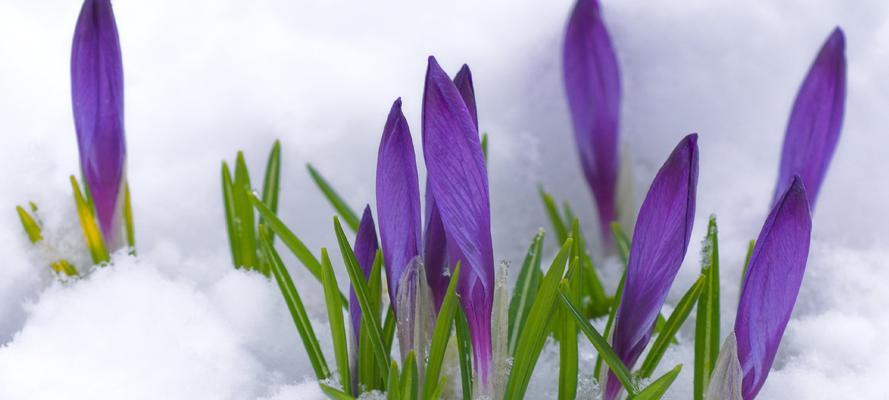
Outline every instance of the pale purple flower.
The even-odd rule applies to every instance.
[[[593,193],[596,202],[603,240],[610,240],[610,223],[617,219],[615,202],[619,160],[619,139],[618,130],[621,94],[619,69],[610,38],[603,21],[598,0],[578,0],[569,18],[565,34],[563,53],[563,69],[565,89],[584,175]]]
[[[685,137],[676,147],[656,175],[641,207],[637,218],[630,251],[622,300],[618,309],[613,336],[613,348],[627,366],[632,367],[649,342],[655,322],[686,253],[689,242],[694,220],[698,171],[698,159],[697,134],[692,134]],[[613,374],[609,373],[604,394],[605,400],[612,400],[619,394],[621,387]]]
[[[836,28],[831,34],[821,48],[799,90],[790,116],[784,140],[778,179],[775,190],[773,205],[778,201],[792,181],[795,175],[799,175],[806,186],[810,205],[814,209],[817,197],[836,147],[840,135],[844,113],[846,90],[845,38],[841,28]]]
[[[123,244],[121,235],[122,213],[122,195],[125,184],[125,159],[123,75],[119,37],[110,0],[86,0],[83,4],[74,33],[71,61],[72,103],[80,157],[81,171],[95,207],[101,231],[109,248],[114,249]]]

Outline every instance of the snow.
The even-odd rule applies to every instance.
[[[419,113],[426,56],[433,53],[449,72],[468,62],[474,71],[481,129],[490,133],[490,162],[495,254],[516,264],[545,217],[535,190],[540,181],[559,199],[569,200],[592,240],[596,231],[591,198],[579,171],[560,79],[560,39],[570,2],[459,2],[451,4],[203,0],[115,1],[125,63],[128,170],[133,196],[139,258],[115,255],[115,264],[71,285],[53,281],[43,256],[27,242],[12,208],[31,199],[39,205],[51,240],[80,267],[87,264],[66,176],[78,170],[69,94],[70,39],[80,2],[5,0],[0,6],[0,73],[0,169],[5,170],[0,202],[0,300],[0,399],[71,398],[266,399],[321,398],[295,329],[273,281],[231,269],[221,206],[219,163],[243,149],[256,175],[274,139],[281,138],[284,158],[281,215],[311,248],[335,247],[330,210],[302,167],[311,161],[356,209],[373,199],[373,172],[379,135],[390,103],[400,95],[419,146]],[[691,0],[665,3],[605,1],[604,8],[623,72],[624,95],[621,134],[631,162],[637,199],[675,142],[690,131],[700,132],[701,170],[695,239],[668,301],[673,304],[695,279],[707,216],[714,212],[719,218],[724,336],[732,325],[746,242],[758,233],[772,193],[784,127],[798,85],[822,41],[836,24],[847,33],[849,76],[847,111],[842,139],[818,202],[809,264],[797,308],[786,333],[776,365],[759,398],[766,399],[888,398],[889,390],[873,384],[889,374],[889,353],[880,338],[889,328],[885,282],[889,282],[889,211],[884,127],[888,126],[889,2],[842,2]],[[291,256],[286,258],[326,352],[331,353],[321,289]],[[659,374],[680,361],[685,367],[668,399],[689,399],[693,348],[688,325],[679,346],[667,353]],[[557,359],[549,348],[543,354],[530,395],[546,399],[554,386]],[[586,346],[581,366],[591,366],[592,350]],[[614,261],[608,259],[605,274],[613,285]]]

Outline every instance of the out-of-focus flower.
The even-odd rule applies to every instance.
[[[797,298],[805,270],[809,250],[811,231],[811,216],[807,192],[800,177],[796,176],[778,199],[763,226],[751,254],[740,297],[733,333],[722,348],[708,392],[708,400],[751,400],[757,395],[768,375]]]
[[[80,155],[81,170],[93,202],[103,236],[109,249],[116,249],[123,245],[122,230],[122,201],[125,184],[125,159],[123,75],[119,37],[110,0],[85,0],[74,33],[71,61],[71,71],[73,111]]]
[[[563,69],[565,89],[584,175],[593,193],[597,206],[603,240],[610,240],[610,223],[617,219],[615,202],[619,160],[619,143],[618,127],[621,95],[619,69],[610,38],[603,21],[598,0],[578,0],[567,23],[563,52]]]
[[[359,224],[353,251],[364,276],[365,281],[369,279],[378,247],[376,231],[372,214],[369,206],[366,206]],[[357,346],[360,330],[361,318],[362,314],[358,300],[353,288],[350,288],[349,313],[351,320],[355,343]]]
[[[800,176],[807,189],[809,203],[813,209],[840,135],[844,113],[846,90],[846,74],[845,41],[843,31],[837,27],[831,34],[821,48],[799,90],[790,116],[784,140],[778,179],[775,190],[773,205],[780,199],[796,175]]]
[[[427,71],[423,102],[422,125],[423,148],[430,189],[435,200],[446,239],[448,256],[452,268],[459,262],[463,268],[456,288],[468,320],[477,377],[483,389],[490,391],[492,350],[491,341],[491,319],[494,285],[493,253],[490,226],[490,209],[487,174],[478,134],[472,115],[458,89],[434,58],[430,57]]]
[[[697,134],[687,136],[677,145],[655,177],[640,209],[635,228],[629,256],[623,295],[616,318],[613,339],[613,348],[627,366],[631,368],[649,342],[655,322],[686,253],[689,242],[694,220],[698,171],[698,159]],[[614,375],[609,372],[604,394],[606,400],[615,399],[622,389]]]

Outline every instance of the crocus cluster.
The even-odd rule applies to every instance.
[[[104,240],[110,250],[123,246],[123,195],[126,182],[125,172],[124,105],[122,60],[117,28],[110,0],[85,0],[75,30],[72,48],[71,69],[73,111],[80,155],[81,171],[94,206]]]
[[[477,126],[474,92],[470,70],[465,65],[453,80],[441,69],[434,57],[429,57],[422,109],[422,143],[427,172],[425,210],[425,228],[421,223],[420,196],[415,157],[410,130],[402,111],[400,98],[393,104],[386,123],[379,149],[376,184],[380,234],[391,302],[396,305],[395,314],[406,312],[397,300],[400,291],[412,290],[399,286],[411,265],[423,265],[436,310],[440,307],[448,284],[450,271],[459,263],[463,269],[456,289],[469,323],[477,375],[484,386],[488,384],[492,354],[491,341],[491,318],[494,284],[494,275],[487,174]]]

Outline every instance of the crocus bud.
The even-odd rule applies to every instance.
[[[737,357],[743,377],[741,392],[744,400],[751,400],[756,396],[768,376],[786,326],[789,320],[800,289],[808,257],[811,232],[811,217],[807,193],[801,179],[798,175],[779,198],[765,222],[751,254],[740,297],[734,328],[734,332],[737,342]]]
[[[375,227],[373,217],[369,206],[366,206],[359,224],[353,251],[364,276],[364,280],[368,280],[372,271],[375,256],[378,249],[378,245]],[[360,330],[360,326],[362,313],[354,289],[350,287],[349,315],[350,315],[355,343],[357,346]]]
[[[125,185],[125,159],[123,77],[120,45],[112,7],[109,0],[85,0],[75,29],[72,47],[71,70],[73,112],[80,156],[81,171],[92,199],[106,245],[110,250],[123,246],[122,229],[122,196]]]
[[[597,206],[602,236],[606,241],[610,240],[610,223],[617,219],[615,201],[619,162],[618,128],[621,91],[618,66],[610,38],[603,21],[598,0],[578,0],[568,20],[563,47],[563,70],[565,89],[584,175],[593,193]]]
[[[376,183],[376,197],[382,247],[391,304],[396,305],[396,314],[398,314],[397,303],[398,285],[405,269],[412,260],[420,254],[421,244],[421,231],[418,177],[415,156],[409,127],[401,109],[401,98],[394,102],[385,125],[378,153]]]
[[[431,192],[435,200],[447,242],[448,254],[452,269],[459,261],[462,269],[457,286],[457,292],[468,320],[474,356],[476,376],[484,393],[478,395],[490,395],[492,350],[491,341],[491,320],[494,285],[493,253],[490,226],[490,210],[487,174],[478,134],[471,113],[456,86],[438,64],[434,57],[430,57],[427,71],[422,110],[422,131],[424,155]]]
[[[676,147],[655,177],[640,209],[636,223],[628,261],[623,297],[617,313],[612,347],[628,368],[632,367],[649,342],[655,322],[687,251],[694,220],[698,171],[698,158],[697,135],[692,134],[685,137]],[[615,376],[609,372],[604,393],[605,400],[615,399],[620,392],[621,387]]]
[[[836,28],[821,48],[798,92],[789,120],[784,140],[778,179],[775,190],[773,205],[782,197],[796,175],[800,176],[807,189],[809,203],[813,209],[840,135],[844,113],[846,84],[845,38],[841,28]]]

